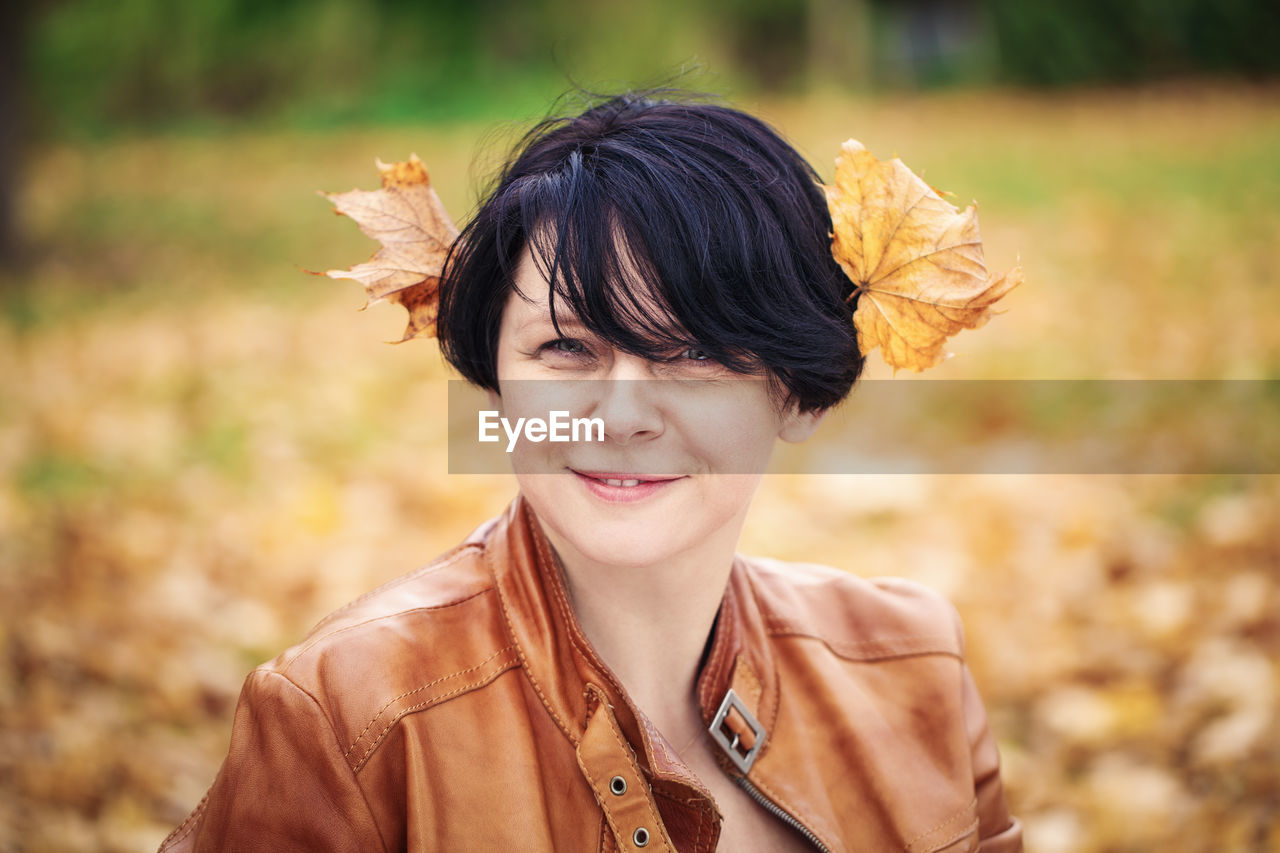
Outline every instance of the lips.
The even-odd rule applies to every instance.
[[[587,471],[570,469],[591,494],[608,503],[624,503],[642,500],[663,490],[670,484],[684,478],[679,476],[669,476],[610,471]]]
[[[602,471],[569,469],[580,476],[596,480],[614,487],[634,487],[644,483],[657,482],[665,482],[680,478],[676,475],[658,475],[623,472]]]

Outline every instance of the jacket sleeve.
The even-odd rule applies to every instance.
[[[969,741],[971,745],[974,783],[979,821],[980,850],[984,853],[1013,853],[1023,850],[1021,826],[1010,814],[1005,799],[1000,775],[999,758],[995,741],[989,728],[985,709],[967,665],[963,667],[963,702]]]
[[[160,852],[269,850],[276,851],[386,851],[367,803],[326,715],[313,697],[277,671],[262,668],[249,675],[237,705],[229,753],[211,789],[192,815],[163,842]]]

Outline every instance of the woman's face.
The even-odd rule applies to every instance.
[[[744,376],[704,357],[693,342],[671,353],[668,361],[654,361],[617,350],[588,331],[558,299],[555,310],[559,333],[551,320],[548,283],[526,250],[517,272],[516,284],[503,313],[497,348],[499,391],[492,403],[512,425],[521,417],[548,420],[554,410],[568,412],[568,418],[599,418],[604,427],[580,432],[577,441],[560,442],[519,440],[511,454],[517,481],[564,560],[643,567],[701,553],[732,553],[750,502],[777,438],[798,442],[812,434],[822,414],[801,414],[779,405],[763,376]]]

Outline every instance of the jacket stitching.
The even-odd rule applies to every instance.
[[[209,790],[204,796],[184,822],[173,831],[169,835],[160,846],[161,853],[170,846],[179,842],[192,832],[196,824],[197,819],[201,817],[209,799]]]
[[[954,833],[944,841],[930,850],[938,851],[946,849],[962,839],[975,833],[980,826],[980,819],[975,815],[967,825]],[[977,839],[980,845],[982,839]]]
[[[749,664],[743,659],[740,671],[740,676],[744,682],[748,691],[752,695],[741,697],[745,700],[748,700],[756,704],[758,709],[764,696],[764,692],[762,684],[759,678]]]
[[[772,712],[767,721],[767,731],[773,731],[776,727],[781,706],[781,679],[778,675],[776,658],[770,656],[767,661],[772,666],[771,705]],[[761,754],[769,750],[772,745],[766,734],[765,742],[761,750]]]
[[[598,795],[597,800],[600,806],[604,818],[608,825],[615,840],[615,848],[620,848],[620,842],[617,840],[621,835],[618,825],[611,811],[603,802]],[[582,767],[583,774],[594,789],[596,780],[585,766]]]
[[[609,673],[609,669],[588,645],[583,644],[576,630],[577,620],[568,601],[562,583],[551,582],[551,594],[559,610],[570,643],[581,656],[593,665],[603,680],[607,681],[620,693],[626,694],[620,684]],[[542,537],[534,534],[535,546],[543,565],[553,567],[557,565],[548,545]]]
[[[798,627],[787,621],[773,617],[766,617],[770,636],[797,636],[820,641],[838,655],[851,659],[872,660],[879,658],[908,656],[926,654],[939,654],[962,658],[956,647],[955,638],[947,635],[911,635],[900,637],[851,641],[830,640]]]
[[[695,838],[694,850],[699,851],[709,817],[708,809],[703,798],[697,796],[689,797],[680,797],[654,789],[655,796],[659,796],[668,801],[691,808],[697,814],[697,834]]]
[[[974,797],[962,809],[935,826],[918,834],[907,842],[905,849],[909,851],[918,843],[929,836],[941,831],[956,821],[972,813],[978,802]],[[943,842],[943,847],[971,831],[977,823],[976,818],[972,825],[966,826],[964,830]]]
[[[575,630],[576,618],[573,614],[562,585],[551,578],[549,583],[551,595],[560,612],[560,616],[571,645],[581,656],[592,664],[599,673],[607,673],[607,668],[588,648],[584,648]],[[537,530],[532,530],[532,537],[541,564],[555,571],[557,566],[555,558],[550,550],[549,545]],[[619,693],[624,692],[613,678],[604,677]]]
[[[318,622],[313,630],[317,630],[337,617],[349,610],[355,608],[370,598],[413,581],[424,575],[449,566],[458,561],[464,555],[466,551],[477,546],[465,543],[458,547],[455,553],[443,556],[422,567],[403,576],[392,580],[360,596],[335,610]]]
[[[620,734],[617,728],[616,721],[605,720],[611,723],[608,730],[619,746],[632,769],[639,778],[643,779],[643,775],[640,771],[631,746]],[[660,834],[666,840],[667,833],[665,826],[656,812],[656,805],[653,801],[652,796],[646,796],[645,800],[647,812],[654,823],[656,834]]]
[[[927,654],[945,655],[960,659],[961,655],[946,638],[926,636],[914,638],[902,638],[889,641],[864,641],[848,643],[822,640],[831,650],[845,658],[872,660],[878,658],[908,656]]]
[[[523,671],[545,708],[572,745],[577,746],[579,739],[575,737],[569,727],[552,705],[535,676],[523,649],[517,641],[513,643]],[[498,589],[498,599],[509,636],[515,641],[517,636],[504,595],[497,580],[497,568],[493,565],[490,551],[485,548],[484,555],[486,563],[488,563]]]
[[[704,812],[708,809],[705,804],[704,798],[697,796],[682,797],[677,795],[654,789],[655,795],[660,796],[669,801],[683,805],[690,806],[695,806],[700,811]]]
[[[697,788],[703,788],[701,781],[687,768],[678,752],[673,754],[672,749],[668,749],[669,744],[659,731],[657,738],[650,734],[650,740],[656,748],[668,762],[674,766],[672,775],[676,780]],[[659,794],[670,800],[686,804],[695,802],[695,799],[681,799],[655,789],[655,794]],[[644,722],[648,730],[653,731],[652,723],[646,719]]]
[[[608,816],[602,808],[601,812],[600,829],[599,828],[600,838],[598,848],[601,853],[616,853],[617,849],[616,840],[610,824]]]
[[[773,730],[776,726],[781,704],[781,680],[778,676],[778,664],[775,656],[765,654],[764,662],[770,669],[771,680],[768,703],[764,694],[764,686],[759,677],[754,671],[750,671],[751,676],[755,676],[760,692],[757,710],[758,717],[765,717],[764,710],[769,708],[770,714],[762,721],[767,732]],[[768,608],[761,589],[749,575],[751,594],[758,613],[767,621],[769,617]],[[768,736],[760,754],[767,752],[772,745]],[[760,644],[765,647],[769,644]]]
[[[552,593],[561,612],[561,617],[570,641],[571,645],[581,653],[581,648],[578,643],[571,627],[575,621],[569,611],[568,604],[561,593],[560,585],[556,583],[551,583]],[[530,522],[530,534],[541,564],[555,570],[557,565],[548,545],[537,527],[537,522]],[[566,733],[576,748],[580,738],[576,739],[565,726]],[[545,695],[539,690],[540,696],[549,709],[552,709]],[[559,721],[560,717],[552,710],[553,717]]]
[[[664,760],[669,763],[677,763],[673,760],[671,752],[667,748],[664,736],[657,738],[651,738],[653,744],[657,751],[661,753]]]
[[[728,658],[730,657],[729,644],[726,642],[717,650],[715,658],[716,662],[715,665],[717,670],[723,669],[727,670],[730,666]],[[732,672],[726,672],[726,675],[731,678]],[[716,697],[712,696],[713,702]]]
[[[712,659],[709,663],[708,670],[714,674],[724,666],[724,659],[728,654],[728,648],[729,644],[726,640],[714,643]],[[714,703],[716,698],[712,695],[707,695],[702,697],[702,705],[709,706]],[[709,694],[711,689],[711,679],[707,679],[704,690]],[[736,609],[737,603],[735,599],[734,604]]]
[[[436,679],[412,690],[395,697],[384,704],[374,715],[368,724],[353,741],[350,746],[344,754],[344,758],[349,758],[359,743],[387,709],[397,702],[447,680],[473,672],[483,667],[496,658],[507,652],[512,650],[515,646],[507,646],[474,666],[450,674]]]
[[[706,809],[701,798],[697,797],[679,797],[654,790],[655,796],[660,796],[669,801],[678,804],[692,807],[697,817],[697,834],[695,838],[694,851],[699,850],[707,817]]]
[[[341,745],[331,719],[317,698],[308,690],[295,682],[286,675],[278,671],[258,670],[265,678],[273,676],[279,678],[307,698],[317,711],[320,719],[324,721],[333,739],[334,746],[340,749]],[[376,827],[377,823],[373,818],[373,812],[363,787],[355,776],[356,768],[350,768],[352,773],[352,786],[358,791],[372,822]],[[387,850],[386,842],[379,829],[378,836],[381,847],[383,851]]]
[[[618,744],[630,770],[640,779],[644,778],[634,757],[634,752],[630,746],[618,733],[615,720],[609,720],[610,712],[607,706],[598,712],[606,715],[605,722],[610,733]],[[622,835],[612,811],[601,797],[597,794],[597,801],[606,819],[614,834],[616,846],[622,850],[623,842],[617,841]],[[665,836],[665,827],[654,811],[655,806],[650,797],[645,797],[646,810],[655,823],[655,832]],[[580,758],[578,765],[594,790],[596,786],[596,778],[592,773],[586,761]]]
[[[357,764],[351,766],[352,772],[358,772],[364,765],[386,736],[397,723],[406,716],[416,711],[444,701],[452,697],[488,683],[510,669],[509,664],[488,674],[474,682],[464,685],[420,703],[403,709],[384,727]]]
[[[626,695],[626,691],[612,675],[608,667],[599,658],[589,644],[585,645],[581,642],[576,618],[566,596],[564,586],[555,579],[549,583],[551,595],[559,610],[562,622],[571,645],[583,659],[592,664],[601,680],[608,682],[618,694]],[[541,564],[555,570],[558,565],[548,543],[536,527],[531,533]],[[570,739],[576,746],[576,742],[570,734]],[[649,740],[646,736],[642,733],[642,739]]]
[[[484,588],[459,599],[442,604],[425,606],[372,617],[363,621],[344,626],[333,631],[316,635],[309,641],[296,648],[288,658],[282,660],[279,670],[282,672],[297,661],[318,644],[352,630],[387,619],[397,618],[411,614],[443,610],[460,605],[489,592],[489,588]]]

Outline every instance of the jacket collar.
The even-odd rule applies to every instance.
[[[580,744],[598,697],[613,709],[619,728],[653,779],[685,784],[707,794],[670,746],[633,704],[624,688],[591,646],[573,612],[560,566],[529,504],[519,496],[487,534],[485,557],[495,582],[506,622],[524,669],[550,715],[575,748]],[[736,557],[716,622],[708,655],[697,680],[697,698],[705,724],[711,724],[731,687],[747,713],[758,721],[764,732],[761,752],[767,748],[767,735],[777,718],[778,698],[775,668],[767,650],[766,625],[743,560]],[[742,724],[742,714],[732,711],[721,728],[729,735],[740,733],[741,749],[756,738],[756,733]]]

